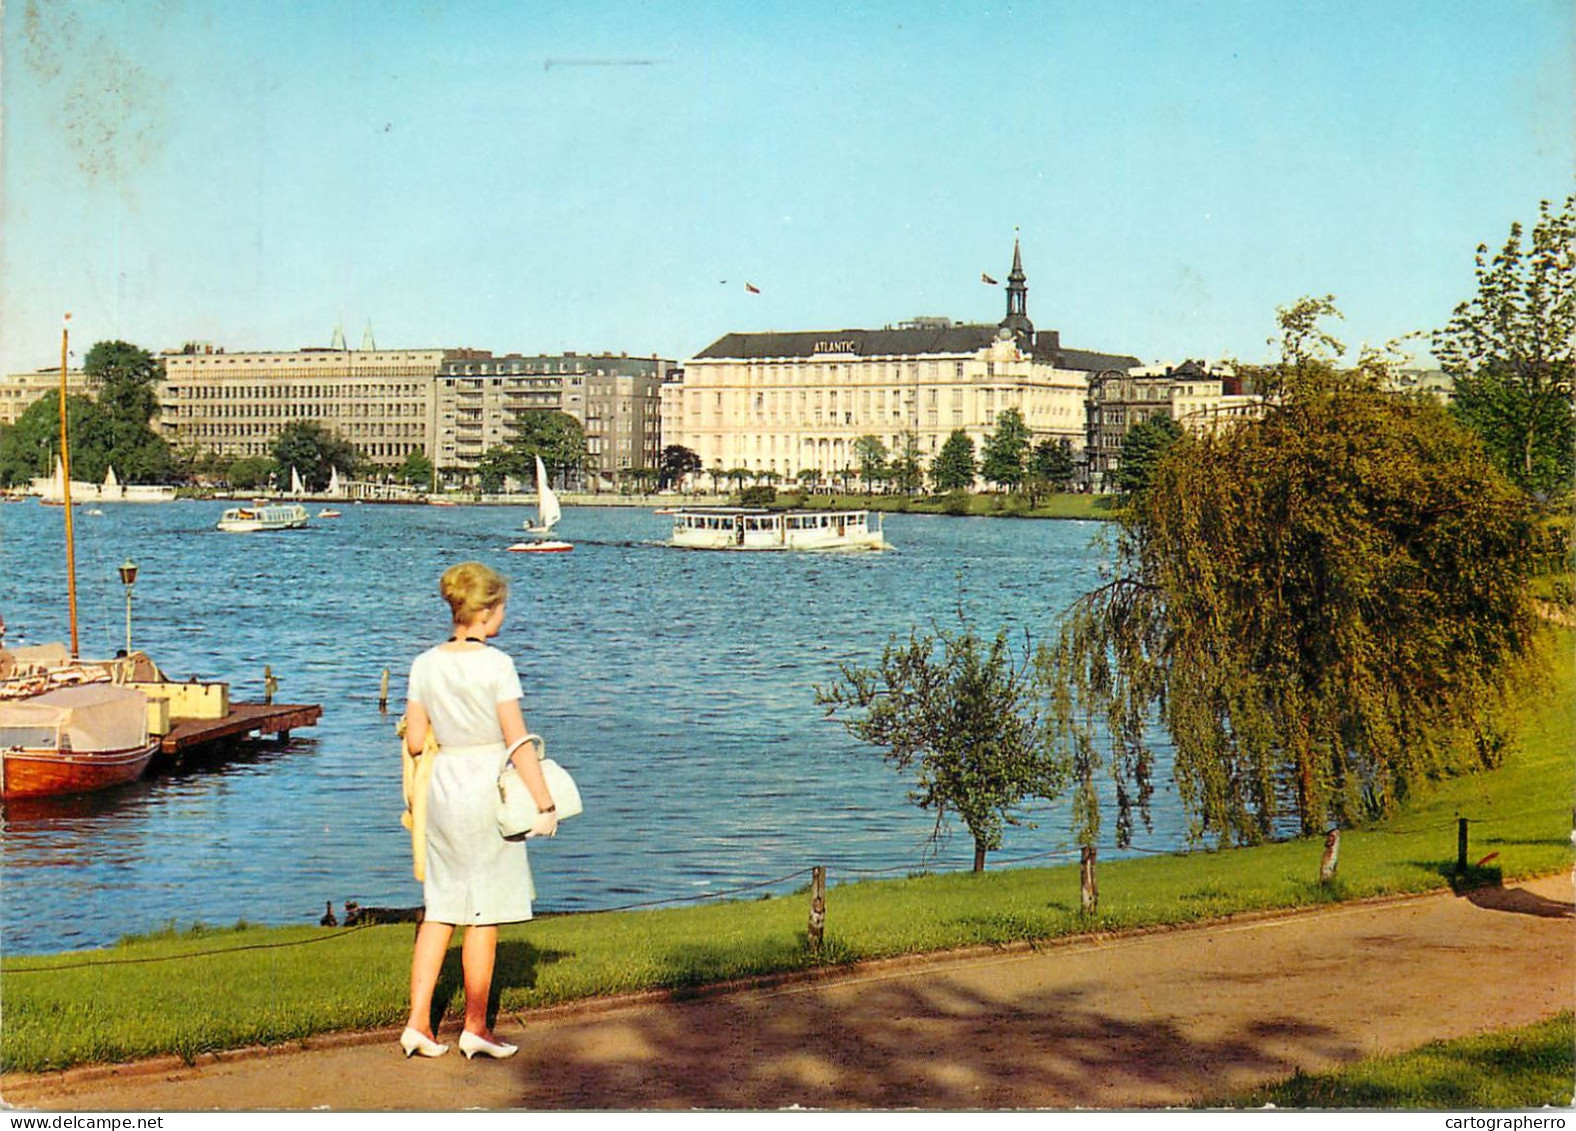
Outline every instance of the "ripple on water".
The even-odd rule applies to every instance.
[[[932,849],[933,818],[909,804],[906,782],[815,705],[815,686],[836,680],[838,662],[873,663],[891,635],[956,624],[959,607],[985,630],[1006,624],[1045,637],[1057,612],[1098,577],[1093,524],[1004,522],[895,516],[885,522],[898,554],[816,557],[682,553],[659,546],[668,525],[645,511],[571,507],[561,529],[578,544],[574,555],[506,555],[523,513],[503,508],[345,507],[342,519],[275,536],[231,537],[213,531],[221,504],[184,503],[163,507],[113,507],[77,536],[83,651],[107,655],[124,642],[124,595],[114,568],[129,555],[141,565],[134,606],[135,639],[174,677],[228,678],[234,700],[260,700],[265,664],[279,677],[279,700],[322,703],[323,720],[284,743],[260,742],[103,795],[40,810],[7,806],[3,861],[5,950],[16,953],[95,946],[173,923],[316,923],[326,899],[408,907],[421,901],[410,871],[394,730],[412,657],[446,635],[435,579],[447,565],[474,556],[511,578],[510,617],[499,643],[514,656],[526,690],[526,718],[580,781],[588,809],[552,840],[529,848],[544,911],[584,910],[740,888],[825,863],[836,871],[968,867],[973,848],[961,834]],[[60,515],[48,508],[15,505],[4,510],[7,559],[38,564],[0,575],[0,603],[13,641],[65,638]],[[1038,811],[1039,830],[1009,829],[1004,855],[1044,852],[1067,840],[1065,806]],[[1181,816],[1157,812],[1155,844],[1181,844]],[[377,710],[379,678],[390,671],[390,711]]]

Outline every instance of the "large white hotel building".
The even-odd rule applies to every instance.
[[[921,457],[933,459],[953,430],[964,430],[980,449],[1003,410],[1018,409],[1036,440],[1066,438],[1081,452],[1086,436],[1086,401],[1091,377],[1106,372],[1124,372],[1140,364],[1137,358],[1062,347],[1058,331],[1035,331],[1026,311],[1027,284],[1017,243],[1008,282],[1006,317],[998,324],[964,324],[945,319],[921,319],[885,329],[727,334],[684,363],[681,377],[662,388],[662,442],[691,448],[708,469],[746,468],[792,480],[808,468],[829,479],[856,463],[855,442],[864,435],[878,436],[894,454],[903,450],[908,432],[916,436]]]

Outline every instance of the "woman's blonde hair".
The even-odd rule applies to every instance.
[[[483,563],[471,561],[452,566],[444,572],[440,581],[440,593],[451,608],[454,624],[459,625],[469,624],[480,614],[497,606],[507,598],[509,584],[501,575]]]

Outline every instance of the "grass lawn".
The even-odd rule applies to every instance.
[[[1568,1108],[1572,1105],[1576,1063],[1576,1026],[1570,1011],[1531,1026],[1456,1041],[1432,1043],[1404,1054],[1367,1059],[1338,1071],[1318,1074],[1299,1073],[1275,1085],[1226,1098],[1203,1106],[1248,1109],[1266,1107],[1313,1109],[1327,1108],[1410,1109],[1496,1109],[1549,1107]]]
[[[1338,880],[1327,887],[1316,883],[1322,840],[1308,839],[1244,849],[1101,861],[1099,917],[1081,915],[1077,864],[842,883],[830,875],[825,948],[816,956],[805,945],[808,899],[799,895],[657,910],[568,915],[502,928],[495,991],[505,1013],[595,995],[689,985],[891,955],[1061,936],[1092,930],[1193,922],[1238,912],[1443,888],[1456,861],[1457,817],[1470,818],[1469,860],[1497,855],[1474,873],[1482,881],[1542,875],[1568,868],[1576,745],[1574,632],[1560,631],[1550,637],[1551,677],[1527,688],[1516,709],[1515,739],[1497,771],[1440,783],[1387,822],[1343,832]],[[175,1053],[189,1058],[206,1051],[299,1039],[317,1033],[398,1025],[405,1018],[411,927],[407,924],[346,930],[313,927],[204,929],[139,937],[102,951],[4,959],[0,966],[5,1011],[0,1069],[33,1071]],[[462,1007],[456,948],[436,998],[454,1016]]]

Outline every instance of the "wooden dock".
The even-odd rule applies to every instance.
[[[226,717],[214,719],[173,719],[172,730],[162,738],[161,753],[178,754],[199,746],[227,739],[245,738],[255,734],[273,734],[281,740],[287,739],[291,730],[315,724],[321,716],[322,706],[310,704],[263,704],[231,703]]]

